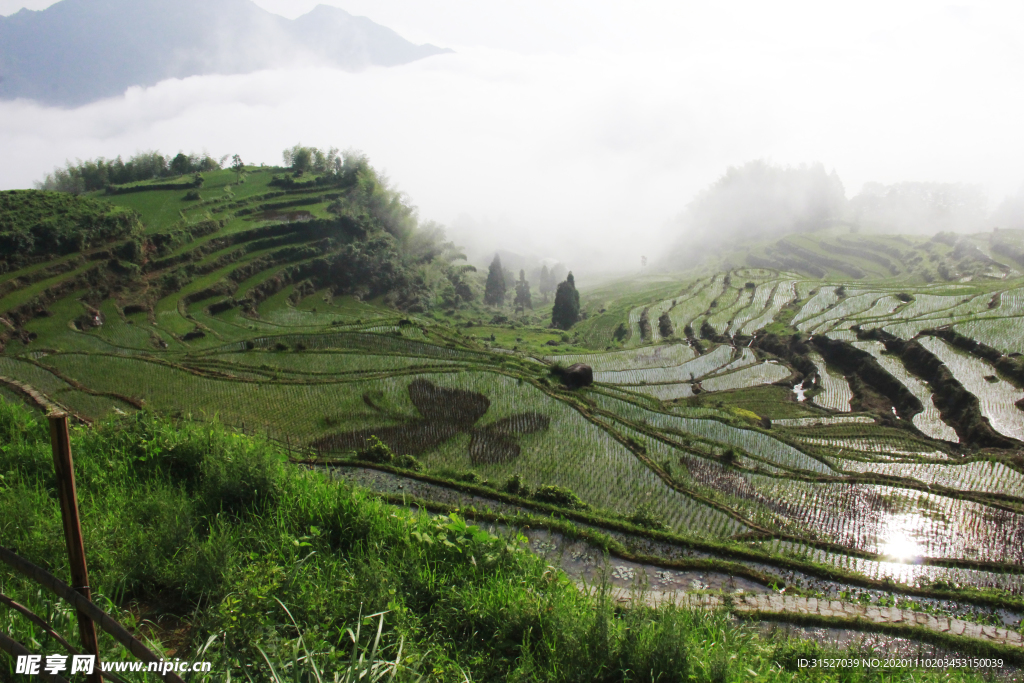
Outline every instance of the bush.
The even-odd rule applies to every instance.
[[[395,456],[394,466],[400,468],[418,472],[422,470],[422,464],[414,456],[407,454]]]
[[[512,495],[527,497],[529,496],[529,490],[518,473],[508,478],[501,488],[501,490]]]
[[[569,488],[555,485],[547,485],[541,487],[534,493],[533,498],[537,501],[568,508],[582,510],[588,508],[588,505],[584,502]]]
[[[281,463],[269,458],[263,450],[258,448],[248,448],[220,457],[205,457],[202,464],[200,493],[213,514],[221,511],[235,514],[260,511],[271,508],[275,505],[281,493],[282,481]]]
[[[627,518],[630,523],[646,528],[661,531],[667,530],[667,526],[650,503],[643,503],[635,508],[634,512]]]
[[[188,191],[184,197],[184,200],[189,201],[200,201],[202,198],[200,193],[198,189],[194,189],[189,191]]]
[[[367,448],[357,452],[357,458],[364,461],[379,464],[392,465],[395,461],[395,455],[389,447],[376,436],[370,436],[367,440]]]

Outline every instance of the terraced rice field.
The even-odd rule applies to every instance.
[[[840,322],[851,319],[856,315],[872,308],[881,296],[876,293],[867,293],[850,295],[834,306],[818,315],[799,323],[799,329],[812,333],[826,333]]]
[[[789,369],[782,365],[767,362],[751,366],[725,374],[720,374],[703,381],[701,386],[704,390],[713,392],[744,388],[773,383],[788,378],[791,373]]]
[[[827,368],[825,361],[817,354],[811,354],[811,358],[818,370],[818,381],[822,391],[813,398],[813,402],[827,409],[842,412],[850,412],[850,402],[853,396],[848,383],[844,377]]]
[[[661,367],[594,372],[594,381],[612,384],[627,384],[631,385],[669,383],[697,380],[729,364],[734,354],[730,346],[717,346],[713,351],[678,365]]]
[[[765,327],[773,321],[784,306],[793,301],[796,295],[795,290],[795,281],[788,280],[778,284],[773,293],[770,304],[759,316],[746,322],[739,331],[744,335],[749,335]]]
[[[980,401],[982,414],[989,419],[993,429],[1007,436],[1024,441],[1024,414],[1014,404],[1024,398],[1024,393],[1007,382],[999,378],[994,368],[984,361],[953,348],[939,338],[927,336],[919,340],[922,345],[939,358],[949,369],[957,380]]]
[[[1024,499],[1024,474],[995,461],[982,461],[958,465],[905,462],[897,463],[888,462],[877,463],[849,460],[844,460],[842,466],[844,471],[862,473],[866,472],[915,479],[926,485],[937,485],[959,490],[1001,494]]]
[[[551,362],[559,362],[566,366],[578,363],[589,364],[595,372],[606,372],[676,366],[693,359],[696,354],[687,343],[667,344],[616,352],[597,354],[581,354],[550,356],[546,359]]]
[[[984,318],[961,323],[953,326],[957,332],[993,347],[1005,353],[1024,353],[1024,317],[1002,317],[1000,318]]]
[[[879,342],[856,342],[855,346],[872,354],[883,368],[904,385],[922,404],[923,410],[912,418],[913,424],[923,433],[931,438],[959,443],[959,438],[954,429],[942,421],[938,410],[932,400],[932,392],[930,387],[921,380],[908,372],[900,360],[884,353],[884,345]]]
[[[776,282],[771,281],[757,285],[753,294],[750,304],[744,308],[735,315],[731,329],[734,333],[741,330],[750,321],[756,319],[766,312],[769,301],[777,286]]]
[[[776,419],[772,423],[777,426],[804,427],[850,424],[875,424],[875,419],[871,417],[857,415],[859,416],[812,417],[806,418]]]
[[[669,311],[669,316],[674,328],[681,333],[687,325],[693,323],[708,310],[711,304],[724,290],[724,275],[718,273],[712,278],[705,285],[691,295],[678,300],[676,306]],[[693,324],[695,331],[699,329],[699,324]]]
[[[806,326],[806,322],[818,315],[827,308],[835,304],[838,300],[835,287],[822,286],[817,293],[801,307],[800,312],[793,318],[793,323],[797,328],[802,330]]]
[[[1024,290],[1019,279],[934,284],[867,277],[853,281],[750,267],[635,286],[621,299],[583,300],[587,318],[563,339],[541,314],[519,316],[475,304],[452,313],[424,304],[414,313],[295,281],[273,288],[252,307],[241,299],[278,278],[291,261],[230,275],[281,249],[263,242],[241,255],[233,242],[200,255],[197,276],[139,309],[114,296],[97,301],[87,286],[70,288],[27,319],[0,355],[0,375],[26,385],[87,419],[145,408],[198,420],[216,420],[281,441],[300,457],[351,458],[372,434],[453,487],[475,480],[479,496],[517,476],[529,488],[564,486],[584,500],[595,526],[613,517],[618,525],[643,505],[678,535],[778,553],[773,561],[803,557],[873,577],[1024,589],[1024,472],[1010,452],[979,451],[940,418],[931,384],[913,374],[878,341],[857,338],[878,327],[907,340],[925,329],[946,325],[1004,352],[1023,350]],[[980,359],[926,334],[919,341],[946,364],[999,433],[1024,441],[1024,413],[1014,405],[1024,393]],[[906,388],[924,406],[911,425],[894,415],[885,401],[824,363],[822,335],[868,352],[893,382]],[[551,370],[553,363],[591,365],[596,385],[570,391]],[[227,223],[218,239],[265,223],[234,215],[245,203],[230,209],[210,203],[211,214]],[[82,273],[80,269],[7,292],[2,302],[29,300],[45,287]],[[790,388],[809,368],[802,358],[817,368],[818,386],[809,401],[798,401]],[[1002,563],[1003,569],[937,567],[898,561],[916,559]],[[17,385],[0,383],[0,400],[26,401]],[[673,340],[662,340],[657,319],[665,312],[673,323]],[[642,339],[639,318],[646,310],[651,332]],[[81,324],[96,308],[103,324]]]

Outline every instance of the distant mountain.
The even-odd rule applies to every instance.
[[[22,10],[8,17],[0,17],[0,99],[29,98],[46,104],[72,106],[123,93],[128,86],[149,86],[165,79],[207,74],[234,74],[300,64],[327,64],[352,71],[375,65],[392,67],[452,50],[409,42],[390,29],[334,7],[321,5],[293,21],[266,11],[249,0],[63,0],[42,11]]]

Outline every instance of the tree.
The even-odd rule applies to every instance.
[[[245,168],[244,164],[242,160],[238,154],[235,154],[232,159],[232,164],[231,168],[236,172],[236,178],[240,181]]]
[[[183,175],[189,173],[193,167],[190,158],[180,151],[173,159],[170,164],[169,168],[172,174],[177,175]]]
[[[313,149],[297,145],[292,151],[291,157],[285,156],[286,161],[290,158],[292,169],[297,172],[309,170],[313,162]]]
[[[485,289],[484,300],[485,304],[493,306],[503,306],[506,293],[506,286],[503,269],[501,264],[500,257],[496,254],[489,268]]]
[[[580,320],[580,313],[579,294],[575,287],[574,278],[570,271],[566,280],[558,285],[552,311],[552,325],[557,328],[565,330],[569,329]]]
[[[540,291],[544,298],[545,303],[546,303],[555,286],[551,272],[545,264],[542,268],[540,276]]]
[[[525,271],[521,269],[518,281],[515,286],[515,299],[514,303],[517,310],[521,308],[524,309],[532,309],[532,303],[529,283],[525,278]]]

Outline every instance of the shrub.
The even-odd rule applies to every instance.
[[[189,191],[188,191],[184,197],[184,200],[189,201],[198,201],[202,199],[201,195],[198,189],[194,189]]]
[[[275,505],[282,492],[282,465],[261,448],[251,446],[238,448],[213,458],[209,452],[202,462],[200,493],[211,513],[227,512],[237,515],[269,509]]]
[[[636,507],[632,514],[628,517],[628,521],[636,525],[650,529],[662,531],[668,528],[666,524],[657,513],[651,503],[643,503]]]
[[[395,456],[394,466],[400,468],[418,472],[422,470],[422,464],[414,456],[407,454]]]
[[[584,502],[569,488],[555,485],[546,485],[541,487],[534,493],[533,498],[537,501],[568,508],[581,510],[587,509],[588,505]]]
[[[367,440],[367,448],[357,452],[357,459],[365,461],[380,464],[394,464],[395,460],[395,455],[391,449],[382,441],[377,436],[370,436]]]
[[[525,497],[529,496],[529,490],[518,473],[508,478],[501,488],[501,490],[512,495],[516,495]]]

